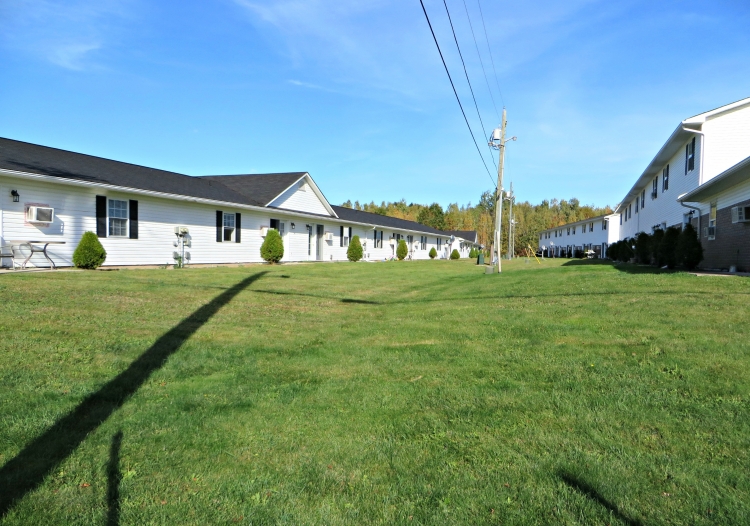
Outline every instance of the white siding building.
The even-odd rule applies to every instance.
[[[574,257],[577,252],[594,251],[597,257],[606,257],[607,247],[619,239],[619,228],[617,214],[599,216],[567,224],[542,231],[539,238],[539,248],[547,255],[555,257]]]
[[[606,255],[603,244],[634,237],[641,232],[651,233],[655,230],[692,223],[698,230],[706,255],[703,266],[710,268],[731,268],[733,260],[738,268],[750,268],[750,260],[744,260],[744,253],[750,251],[750,232],[742,221],[737,220],[740,208],[750,203],[748,192],[748,168],[750,153],[750,97],[686,119],[680,122],[674,131],[617,206],[614,215],[608,216],[609,222],[608,233],[600,232],[593,245],[602,244],[602,254]],[[540,233],[540,245],[558,254],[570,245],[584,247],[589,241],[567,235],[568,230],[579,232],[582,221],[546,230]],[[720,235],[722,221],[724,234]],[[735,226],[726,226],[728,221]]]
[[[690,192],[750,156],[750,98],[748,98],[695,116],[682,121],[643,172],[615,210],[621,217],[620,239],[631,238],[642,232],[650,233],[657,228],[665,229],[670,226],[681,225],[691,219],[691,209],[686,208],[677,200],[680,195]],[[708,213],[705,204],[701,209],[701,214]]]
[[[13,248],[23,260],[29,253],[28,246],[49,244],[48,253],[57,266],[71,266],[74,251],[84,231],[96,232],[107,253],[106,265],[169,265],[175,262],[176,226],[188,229],[185,259],[191,264],[209,264],[261,262],[260,247],[269,228],[276,228],[282,236],[285,249],[282,261],[344,261],[351,237],[358,235],[362,241],[365,259],[373,261],[394,258],[399,239],[407,240],[410,259],[429,259],[429,250],[434,247],[441,259],[449,258],[450,251],[463,245],[466,240],[418,223],[330,205],[309,174],[304,172],[272,174],[193,177],[6,139],[0,139],[0,245]],[[29,265],[49,266],[41,253],[34,253]],[[51,217],[32,217],[34,207],[51,210]],[[0,264],[10,266],[12,258],[3,258]]]

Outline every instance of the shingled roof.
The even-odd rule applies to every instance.
[[[332,207],[339,218],[349,221],[374,225],[390,228],[408,230],[441,235],[446,235],[446,232],[415,222],[383,215],[332,205]]]
[[[278,196],[306,174],[306,172],[292,172],[288,173],[253,174],[233,175],[203,176],[199,178],[220,183],[248,199],[255,205],[260,206],[267,206],[272,200]]]
[[[446,231],[446,233],[473,243],[477,242],[477,231]]]
[[[192,176],[103,158],[4,138],[0,138],[0,168],[55,177],[186,196],[264,207],[307,173],[304,172],[231,175]]]

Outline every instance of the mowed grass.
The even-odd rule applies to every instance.
[[[34,466],[49,464],[43,480],[6,509],[0,524],[750,524],[750,280],[663,273],[605,262],[505,262],[503,275],[487,276],[470,261],[294,265],[269,267],[20,274],[0,276],[0,488]],[[46,447],[71,438],[54,426],[153,348],[174,351],[131,385],[132,391],[58,462],[47,459],[33,441],[52,428]],[[6,472],[25,447],[38,460]],[[231,288],[251,276],[242,290]]]

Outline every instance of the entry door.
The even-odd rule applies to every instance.
[[[316,238],[316,260],[321,261],[323,258],[323,249],[324,225],[317,225]]]

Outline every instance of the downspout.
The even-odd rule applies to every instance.
[[[693,206],[684,204],[682,201],[677,201],[679,202],[681,206],[697,211],[698,215],[698,229],[697,234],[700,241],[702,235],[701,226],[701,209],[698,207]]]
[[[699,177],[699,182],[698,186],[702,185],[704,176],[704,158],[705,132],[687,128],[682,124],[682,130],[691,133],[697,134],[701,136],[700,147]],[[698,215],[698,231],[697,233],[700,241],[702,235],[701,224],[701,212],[700,208],[684,204],[681,200],[680,202],[681,206],[697,211]]]

